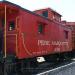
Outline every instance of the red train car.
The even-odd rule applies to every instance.
[[[16,62],[18,58],[18,61],[22,62],[24,66],[27,65],[29,64],[27,63],[32,63],[33,66],[37,57],[43,57],[47,60],[50,60],[50,58],[53,60],[57,59],[57,57],[58,59],[60,54],[61,58],[63,56],[66,54],[70,55],[70,54],[72,51],[72,43],[71,32],[71,28],[68,27],[61,22],[61,15],[55,11],[49,8],[45,9],[44,9],[45,12],[42,13],[42,11],[44,10],[38,10],[40,11],[39,12],[41,11],[41,13],[39,13],[36,11],[32,12],[21,7],[12,3],[5,1],[1,1],[0,4],[0,54],[3,54],[5,58],[5,59],[12,55],[13,56],[16,58]],[[11,57],[9,60],[12,60],[12,63],[13,61]],[[20,65],[19,63],[18,67]],[[22,61],[23,59],[23,63]]]
[[[12,54],[16,56],[16,57],[20,59],[31,58],[45,55],[59,53],[72,51],[71,34],[71,29],[65,26],[60,22],[56,20],[56,21],[46,17],[39,15],[35,13],[22,8],[16,5],[9,2],[0,2],[0,11],[1,9],[0,16],[0,22],[1,30],[5,31],[3,24],[4,20],[5,21],[6,29],[6,52],[5,50],[3,51],[7,53],[5,54],[7,55]],[[49,10],[48,8],[47,12]],[[58,16],[60,16],[59,13]]]

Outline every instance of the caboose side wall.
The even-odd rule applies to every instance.
[[[33,56],[31,57],[36,56],[40,56],[42,54],[43,55],[47,53],[46,50],[46,48],[49,48],[47,47],[42,46],[44,47],[38,47],[38,40],[42,39],[45,40],[49,39],[50,36],[49,35],[50,33],[47,32],[50,30],[51,32],[51,29],[46,29],[48,28],[48,25],[45,26],[47,26],[45,29],[45,32],[46,30],[45,34],[40,34],[38,32],[38,24],[39,22],[43,22],[47,23],[49,21],[46,21],[43,19],[33,15],[24,11],[21,11],[22,17],[21,15],[22,20],[21,18],[22,22],[21,27],[21,33],[20,34],[22,33],[25,37],[24,36],[25,44],[25,49],[23,45],[24,43],[23,44],[23,39],[22,34],[21,36],[22,40],[21,38],[22,45],[21,43],[20,49],[23,49],[19,52],[21,52],[21,58],[23,56],[24,58],[26,53],[28,56]],[[48,36],[45,36],[46,33],[47,35],[48,33]],[[43,53],[40,52],[45,52]],[[25,54],[24,55],[24,53],[25,53]]]
[[[6,3],[6,5],[8,9],[7,14],[6,12],[7,16],[7,25],[6,23],[7,27],[6,25],[7,29],[6,27],[7,31],[7,38],[6,36],[7,44],[7,53],[12,54],[10,53],[15,54],[16,54],[17,58],[21,59],[22,58],[31,58],[37,56],[41,56],[45,55],[58,53],[63,52],[67,52],[71,50],[71,47],[69,46],[69,48],[65,45],[60,45],[56,43],[67,42],[65,41],[69,42],[69,45],[70,45],[71,44],[69,40],[71,39],[69,38],[66,40],[64,36],[64,28],[67,32],[68,30],[70,33],[71,30],[64,26],[60,23],[56,21],[54,21],[50,19],[40,16],[27,10],[24,10],[23,8],[23,10],[19,7],[14,6],[16,5],[12,6],[14,5],[8,3],[7,5]],[[9,30],[9,22],[11,21],[15,21],[15,26],[16,26],[15,30]],[[44,30],[43,33],[39,33],[38,27],[39,29],[39,24],[42,24],[44,26]],[[12,13],[10,16],[9,13]],[[16,12],[11,11],[13,10]],[[70,34],[69,32],[69,37],[70,35]],[[17,38],[16,36],[17,34]]]
[[[16,52],[15,54],[16,54],[18,58],[31,58],[36,56],[40,56],[44,55],[53,54],[57,53],[70,51],[71,47],[68,48],[68,47],[64,45],[61,46],[57,45],[53,45],[56,44],[51,42],[55,42],[67,42],[65,41],[69,42],[69,46],[71,44],[69,40],[71,39],[69,38],[66,40],[64,36],[64,28],[65,30],[70,32],[71,30],[66,27],[62,25],[61,24],[61,23],[54,21],[51,20],[46,18],[33,13],[27,10],[23,10],[25,9],[22,10],[21,8],[18,7],[14,10],[16,10],[16,13],[11,15],[8,14],[10,13],[12,12],[7,13],[8,15],[7,16],[7,52],[11,53]],[[16,23],[18,23],[15,26],[17,25],[19,27],[16,27],[16,29],[12,31],[9,31],[9,21],[14,20],[15,22],[18,16],[18,19]],[[42,24],[44,27],[44,31],[43,33],[39,33],[38,28],[39,24]],[[12,35],[14,34],[17,34],[17,42],[16,40],[16,36]],[[8,35],[8,34],[13,34],[9,36]],[[8,5],[10,7],[11,5],[12,4]],[[12,9],[11,7],[10,11]],[[13,8],[13,5],[12,6]],[[70,33],[69,34],[70,36]]]
[[[18,58],[26,58],[38,56],[43,55],[52,54],[60,52],[66,52],[71,50],[71,45],[68,49],[67,46],[63,45],[65,46],[60,46],[60,47],[57,45],[50,45],[50,46],[48,45],[44,46],[46,45],[41,46],[43,45],[38,45],[38,40],[52,41],[56,41],[67,42],[65,41],[69,42],[69,45],[72,43],[68,40],[72,38],[70,38],[66,40],[64,37],[64,27],[65,28],[65,30],[71,32],[71,30],[67,28],[66,29],[65,26],[59,25],[57,25],[59,24],[52,21],[45,20],[45,19],[39,16],[37,16],[27,12],[28,11],[20,10],[20,17],[19,32],[19,47],[18,45],[19,49],[17,54],[18,56]],[[38,25],[40,22],[44,24],[45,24],[45,29],[44,34],[40,34],[38,31]],[[70,33],[69,34],[70,36]]]

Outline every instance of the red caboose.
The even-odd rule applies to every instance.
[[[44,11],[42,15],[42,10],[38,10],[41,11],[41,14],[37,14],[38,12],[39,11],[34,11],[37,13],[32,12],[21,7],[12,3],[5,1],[4,2],[0,2],[0,28],[3,33],[2,34],[4,35],[3,39],[5,40],[0,40],[4,42],[2,45],[2,42],[1,42],[3,50],[2,48],[1,51],[2,49],[6,58],[9,55],[13,55],[18,59],[23,59],[34,58],[44,56],[44,57],[57,54],[63,54],[72,52],[71,31],[71,29],[66,26],[63,23],[62,25],[61,19],[61,15],[51,9],[47,8],[49,9],[44,9],[45,13]]]
[[[3,25],[5,22],[6,28],[6,55],[10,54],[14,54],[17,58],[21,59],[25,58],[29,58],[45,55],[58,53],[71,51],[72,50],[71,43],[71,29],[65,26],[60,22],[62,21],[53,20],[49,18],[51,17],[47,17],[51,14],[45,16],[48,16],[46,17],[45,17],[41,15],[39,15],[35,13],[22,8],[14,4],[7,2],[0,2],[0,11],[1,9],[0,16],[0,21],[1,19],[0,23],[1,29],[5,30]],[[61,16],[54,11],[51,12],[56,13],[53,16],[55,15],[55,19],[56,17],[60,19],[61,19]],[[48,11],[44,14],[49,13],[50,9],[45,9]],[[59,16],[56,16],[57,15]]]

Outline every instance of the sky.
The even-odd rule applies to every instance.
[[[75,0],[6,0],[16,4],[20,5],[22,7],[32,11],[39,9],[46,8],[50,7],[51,8],[54,10],[55,10],[62,15],[62,18],[63,20],[72,21],[72,22],[75,21]]]

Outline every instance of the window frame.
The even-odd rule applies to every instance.
[[[48,17],[48,10],[46,10],[42,12],[42,16],[47,17]]]
[[[45,23],[39,22],[38,25],[38,33],[43,34],[45,33]],[[42,27],[41,29],[43,30],[41,30],[40,31],[39,26]],[[40,26],[40,25],[41,25],[42,26]]]
[[[13,20],[11,21],[9,21],[8,24],[8,31],[12,31],[15,30],[16,26],[15,25],[15,21]],[[13,27],[13,25],[14,25],[14,26]]]
[[[64,33],[65,39],[68,39],[68,33],[70,33],[66,30],[64,30]]]

